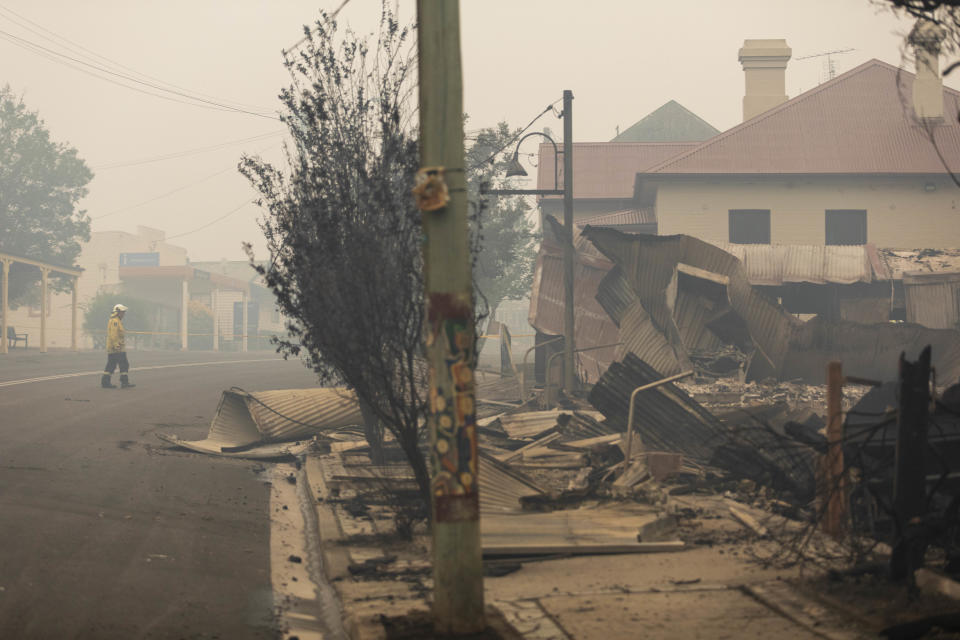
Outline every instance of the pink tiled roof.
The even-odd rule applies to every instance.
[[[913,74],[878,60],[871,60],[715,137],[645,170],[646,174],[744,174],[846,173],[877,174],[944,173],[945,169],[925,129],[915,121],[912,106]],[[960,126],[957,121],[960,92],[944,88],[944,121],[934,129],[934,138],[950,169],[960,171]]]
[[[675,143],[624,143],[603,142],[599,143],[574,143],[573,162],[574,198],[633,198],[636,174],[682,152],[697,147],[697,142]],[[540,146],[538,164],[537,189],[554,189],[554,154],[552,145],[545,143]],[[560,146],[559,171],[561,189],[563,182],[563,167],[562,146]]]

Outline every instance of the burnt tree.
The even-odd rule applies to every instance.
[[[285,166],[278,167],[257,158],[244,157],[239,168],[259,192],[258,204],[266,211],[261,223],[271,257],[265,266],[258,267],[289,321],[289,337],[279,341],[278,349],[287,355],[304,355],[323,383],[343,383],[354,389],[363,406],[395,436],[409,463],[423,496],[428,496],[429,474],[419,444],[426,403],[422,331],[423,293],[420,216],[410,192],[418,165],[417,134],[413,128],[415,51],[408,29],[400,26],[392,12],[383,6],[378,39],[371,43],[351,32],[340,32],[335,21],[326,15],[304,31],[304,38],[285,61],[292,83],[281,92],[282,117],[291,138],[285,146]]]

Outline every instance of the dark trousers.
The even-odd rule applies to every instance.
[[[129,369],[129,365],[126,353],[124,352],[120,352],[118,353],[109,353],[107,362],[104,371],[105,374],[111,375],[118,366],[121,374],[126,374]]]

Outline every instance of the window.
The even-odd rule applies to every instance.
[[[825,245],[862,245],[867,243],[867,212],[863,210],[825,210]]]
[[[770,210],[761,210],[729,210],[729,242],[736,244],[771,244]]]

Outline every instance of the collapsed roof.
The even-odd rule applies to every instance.
[[[960,374],[960,332],[952,329],[932,329],[914,324],[831,322],[819,318],[804,323],[751,283],[745,266],[737,257],[716,246],[686,235],[667,236],[633,235],[609,229],[587,226],[581,234],[615,265],[598,285],[596,299],[618,326],[623,349],[634,353],[665,376],[690,368],[691,354],[732,344],[748,355],[745,374],[749,378],[800,378],[816,383],[822,381],[828,360],[841,360],[850,374],[892,380],[896,374],[897,357],[901,351],[913,358],[927,343],[933,345],[935,365],[945,380],[955,380]]]

